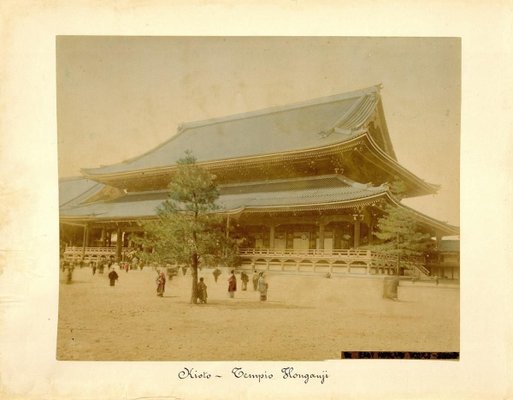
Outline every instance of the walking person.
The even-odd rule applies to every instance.
[[[257,289],[259,277],[256,270],[254,270],[252,278],[253,286],[253,290],[256,291]]]
[[[260,293],[260,301],[266,301],[267,299],[268,284],[265,280],[263,272],[261,272],[258,281],[258,290]]]
[[[108,275],[109,280],[110,282],[110,286],[115,286],[115,282],[119,277],[114,268],[113,268],[111,272]]]
[[[197,291],[198,289],[198,298],[200,302],[201,303],[206,304],[208,295],[207,294],[207,287],[205,283],[204,284],[204,279],[202,276],[199,281]]]
[[[230,278],[228,280],[228,290],[230,298],[234,298],[234,294],[237,288],[237,283],[236,278],[233,270],[232,269]]]
[[[160,272],[156,281],[157,285],[157,296],[159,297],[163,297],[163,292],[164,294],[165,288],[166,280],[164,272]]]

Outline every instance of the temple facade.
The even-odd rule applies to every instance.
[[[422,230],[434,237],[434,252],[444,236],[459,234],[459,228],[434,219],[405,206],[391,193],[388,183],[400,179],[406,186],[404,197],[436,194],[438,187],[419,178],[399,164],[389,137],[380,94],[380,86],[361,90],[295,104],[236,115],[185,124],[179,127],[176,135],[156,148],[140,156],[117,164],[82,170],[82,177],[62,179],[60,183],[60,217],[61,239],[64,258],[94,260],[104,255],[120,259],[133,250],[132,237],[145,234],[139,224],[142,220],[156,218],[156,209],[167,197],[166,189],[176,169],[176,162],[190,149],[200,165],[216,175],[220,190],[219,211],[226,219],[227,234],[237,239],[243,263],[241,267],[288,272],[293,271],[372,274],[397,273],[395,259],[368,249],[377,240],[373,234],[384,205],[393,204],[409,210],[416,218]],[[402,273],[428,275],[432,273],[427,262],[404,263]],[[459,264],[451,267],[451,277],[459,277]],[[443,269],[436,272],[445,277]]]

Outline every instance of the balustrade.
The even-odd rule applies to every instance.
[[[95,261],[102,256],[108,257],[112,256],[116,257],[116,246],[106,247],[91,247],[71,246],[67,246],[64,252],[64,259],[67,261],[78,261],[84,259],[84,261]],[[122,254],[123,258],[128,253],[134,250],[133,248],[123,249]]]
[[[239,254],[243,260],[243,268],[255,268],[255,263],[265,263],[265,270],[271,267],[275,270],[275,264],[282,271],[307,271],[318,272],[323,271],[336,272],[341,271],[348,273],[360,271],[366,274],[386,274],[397,273],[397,256],[389,254],[363,249],[299,249],[239,248]],[[112,256],[116,257],[116,246],[110,247],[67,247],[64,253],[64,259],[68,261],[97,261],[102,256],[108,257]],[[401,269],[410,271],[411,273],[429,275],[429,270],[425,268],[420,258],[410,257],[401,259]],[[122,258],[134,250],[133,248],[125,248],[122,252]]]

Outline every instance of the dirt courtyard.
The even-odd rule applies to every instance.
[[[90,268],[74,270],[74,282],[68,285],[61,282],[60,287],[57,356],[58,360],[95,360],[99,361],[160,360],[309,360],[340,359],[340,351],[459,351],[459,287],[455,285],[429,285],[405,283],[399,287],[399,301],[382,299],[383,278],[337,277],[330,279],[320,276],[268,275],[269,290],[267,302],[261,303],[250,281],[246,292],[241,290],[240,274],[234,300],[229,298],[227,292],[228,272],[224,271],[215,284],[211,270],[205,269],[201,273],[208,287],[208,304],[196,305],[189,304],[191,277],[181,273],[166,284],[166,291],[163,298],[156,297],[156,273],[151,267],[140,271],[117,271],[120,277],[114,288],[109,286],[107,273],[93,276]]]

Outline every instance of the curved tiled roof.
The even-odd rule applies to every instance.
[[[138,157],[114,165],[82,170],[85,174],[92,177],[101,175],[118,174],[173,166],[188,150],[192,151],[198,162],[204,162],[279,153],[286,151],[315,148],[346,141],[361,133],[360,128],[372,115],[379,100],[379,87],[372,87],[366,89],[313,100],[307,102],[226,117],[185,124],[179,128],[178,134],[156,148]]]
[[[71,177],[69,178],[63,178],[59,180],[59,207],[70,207],[81,203],[96,194],[105,187],[104,185],[95,181],[81,177]]]
[[[247,184],[220,186],[221,194],[217,203],[220,208],[219,212],[238,212],[254,209],[266,209],[303,207],[325,205],[333,203],[356,202],[383,194],[387,192],[387,186],[374,187],[354,182],[342,176],[330,175],[319,177],[269,181]],[[133,219],[155,216],[157,207],[167,198],[167,191],[157,191],[128,194],[115,200],[92,203],[71,208],[61,209],[61,217],[75,219],[116,219],[120,218]]]

